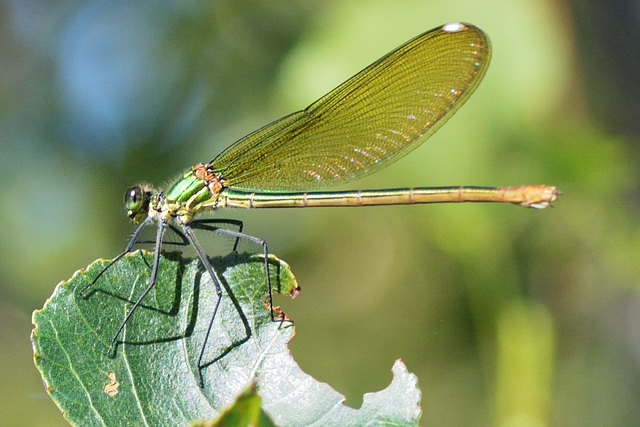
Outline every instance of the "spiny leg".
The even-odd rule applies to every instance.
[[[169,245],[184,246],[189,246],[189,241],[179,229],[170,223],[166,223],[167,227],[177,235],[181,240],[180,242],[171,241],[163,240],[163,246]],[[139,242],[137,242],[141,244],[148,243],[154,243],[155,245],[155,240],[148,240]]]
[[[203,225],[215,227],[216,229],[220,228],[213,224],[227,224],[234,225],[238,228],[237,232],[242,234],[243,228],[243,222],[239,220],[231,219],[224,219],[210,218],[208,219],[199,219],[193,222],[194,228],[209,229],[201,226]],[[237,252],[237,248],[239,243],[240,236],[236,236],[235,241],[233,248],[233,252]]]
[[[229,224],[238,227],[238,232],[242,232],[243,226],[243,222],[239,220],[231,219],[201,219],[196,222],[203,224]],[[180,237],[181,242],[165,241],[162,244],[167,245],[188,246],[190,243],[184,234],[177,228],[171,224],[168,224],[168,226],[174,233]],[[232,252],[237,252],[237,248],[239,243],[239,237],[236,237],[233,248]],[[149,241],[139,243],[154,243]]]
[[[236,237],[236,241],[239,239],[244,239],[263,247],[264,265],[268,290],[269,306],[272,321],[276,321],[274,314],[272,298],[272,290],[269,270],[268,265],[268,249],[266,241],[257,237],[234,231],[216,227],[209,225],[208,221],[196,220],[191,223],[192,228],[196,228],[210,231],[234,237]]]
[[[84,291],[96,283],[97,280],[113,265],[125,255],[130,252],[130,251],[137,242],[144,228],[152,221],[152,217],[147,217],[139,226],[134,233],[132,237],[127,245],[123,251],[119,254],[105,267],[98,274],[92,281],[81,289],[78,294],[82,295]]]
[[[222,291],[220,282],[207,257],[189,226],[187,224],[183,225],[183,229],[192,246],[193,246],[196,251],[201,262],[205,268],[208,274],[211,278],[215,287],[217,298],[211,319],[205,335],[204,341],[199,354],[196,367],[198,372],[198,385],[202,388],[204,385],[201,370],[202,365],[201,363],[203,358],[207,343],[222,297]]]
[[[163,221],[159,221],[154,252],[153,264],[150,278],[146,289],[128,312],[124,320],[121,324],[113,338],[108,349],[108,353],[110,354],[119,335],[122,331],[134,312],[140,305],[142,301],[154,286],[156,282],[162,243],[162,239],[165,228],[167,224]]]
[[[235,237],[236,241],[241,238],[262,246],[263,247],[264,265],[268,290],[270,314],[272,321],[282,321],[274,319],[270,276],[268,268],[268,249],[265,241],[256,237],[231,230],[216,227],[208,224],[216,221],[202,220],[196,220],[191,223],[191,227],[183,225],[185,233],[196,250],[200,259],[215,285],[218,295],[218,299],[214,308],[214,312],[209,323],[197,362],[199,386],[203,388],[203,383],[202,374],[200,370],[202,366],[202,361],[221,299],[221,290],[220,283],[207,258],[191,229],[196,228],[230,236]],[[234,220],[229,220],[230,223]]]

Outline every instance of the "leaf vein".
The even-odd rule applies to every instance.
[[[102,425],[106,425],[103,419],[100,415],[98,411],[95,407],[89,391],[81,380],[79,376],[73,366],[72,360],[59,338],[58,332],[53,322],[49,321],[50,326],[54,332],[56,339],[62,351],[67,359],[69,368],[74,377],[78,382],[85,393],[89,402],[89,406],[95,414],[101,421]]]

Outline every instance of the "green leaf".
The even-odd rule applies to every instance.
[[[127,324],[120,336],[114,355],[107,355],[109,343],[130,307],[146,287],[153,255],[143,251],[135,251],[116,263],[82,296],[77,293],[103,269],[107,261],[96,261],[85,270],[77,272],[69,281],[59,284],[43,309],[34,312],[32,337],[35,363],[41,374],[48,392],[70,422],[75,425],[184,425],[195,419],[212,419],[232,403],[247,385],[254,383],[262,400],[262,408],[277,425],[389,425],[416,425],[420,416],[419,403],[420,394],[414,377],[399,360],[393,367],[394,378],[390,386],[383,391],[366,394],[361,409],[345,407],[343,396],[300,370],[286,347],[294,332],[291,321],[272,322],[265,300],[267,295],[263,259],[257,255],[235,254],[210,260],[223,283],[223,297],[206,349],[203,368],[204,388],[198,386],[196,364],[217,296],[210,278],[202,271],[198,260],[183,259],[176,253],[161,255],[157,283]],[[299,290],[288,264],[270,256],[269,264],[274,292],[295,296]]]
[[[245,388],[236,399],[231,406],[224,408],[218,417],[213,420],[198,420],[190,424],[190,427],[242,427],[246,426],[267,427],[275,426],[261,408],[262,400],[258,394],[254,383],[252,383],[249,387]]]

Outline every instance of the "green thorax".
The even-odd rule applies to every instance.
[[[204,188],[208,188],[205,181],[196,177],[191,170],[187,173],[166,192],[165,194],[167,202],[174,203],[185,203],[192,197],[201,193]]]
[[[186,172],[174,185],[165,192],[164,202],[169,205],[173,205],[173,210],[182,211],[183,209],[190,213],[194,213],[201,209],[205,203],[209,206],[216,200],[221,189],[220,183],[214,175],[210,171],[207,165],[199,163]],[[176,212],[179,214],[184,212]]]

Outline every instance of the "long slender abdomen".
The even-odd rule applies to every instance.
[[[542,209],[548,207],[558,197],[556,187],[540,185],[530,185],[515,187],[468,187],[410,188],[375,190],[367,190],[332,192],[255,192],[231,189],[226,189],[221,192],[218,201],[218,207],[261,208],[325,207],[365,206],[406,204],[446,203],[465,202],[486,202],[511,203],[533,208]]]

